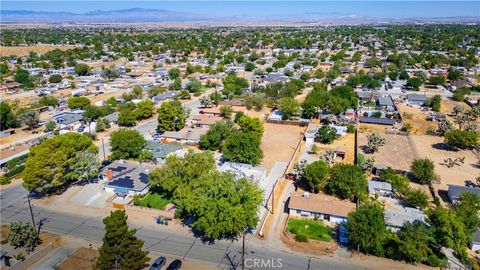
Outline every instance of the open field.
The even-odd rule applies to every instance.
[[[469,150],[455,151],[446,150],[443,146],[444,139],[442,137],[424,135],[420,136],[411,136],[415,144],[420,157],[427,157],[433,161],[435,165],[435,172],[440,178],[440,184],[435,185],[437,189],[446,191],[448,188],[447,184],[464,185],[464,180],[470,180],[474,181],[475,178],[479,176],[480,168],[480,157],[476,156],[473,151]],[[441,164],[447,158],[461,158],[465,156],[465,162],[459,166],[449,168]]]
[[[263,123],[264,127],[264,132],[261,145],[260,146],[264,153],[264,158],[260,165],[266,169],[268,174],[275,163],[276,162],[289,162],[293,155],[296,147],[300,139],[301,133],[305,131],[305,127],[301,127],[297,126],[267,123]]]
[[[47,52],[51,51],[55,49],[65,50],[74,48],[77,46],[59,45],[50,45],[46,44],[44,45],[20,46],[0,46],[0,56],[11,56],[9,55],[24,56],[29,55],[30,50],[39,54],[43,54]]]
[[[412,162],[416,157],[414,145],[409,141],[409,137],[400,135],[388,134],[380,134],[385,140],[385,145],[379,148],[378,152],[371,154],[364,154],[368,157],[373,157],[375,160],[375,165],[381,165],[391,167],[395,169],[399,169],[408,171]],[[363,153],[362,149],[366,146],[367,142],[367,136],[371,133],[358,133],[358,141],[359,153]]]
[[[410,131],[412,134],[416,134],[421,135],[426,134],[427,130],[432,129],[434,130],[437,129],[437,122],[427,121],[426,118],[430,112],[421,111],[420,108],[411,107],[404,104],[398,104],[397,107],[400,114],[402,115],[404,124],[408,123],[408,124],[412,125],[412,130]],[[408,117],[405,115],[410,115],[411,119]]]
[[[332,230],[326,226],[321,222],[313,220],[299,219],[289,219],[286,231],[296,235],[302,235],[306,236],[310,239],[322,241],[327,241],[327,242],[332,240]]]

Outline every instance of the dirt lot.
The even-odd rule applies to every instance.
[[[76,250],[73,254],[69,256],[56,267],[56,269],[61,270],[67,270],[74,269],[85,270],[92,269],[95,263],[98,256],[98,249],[92,249],[83,247]]]
[[[380,147],[379,151],[373,154],[366,154],[367,157],[373,157],[375,160],[375,164],[378,165],[388,166],[394,168],[394,169],[409,170],[411,164],[415,158],[415,150],[414,146],[410,142],[408,136],[397,135],[389,134],[385,134],[379,133],[386,141],[384,146]],[[362,149],[367,143],[367,136],[371,133],[358,133],[358,141],[359,153],[363,153]]]
[[[290,125],[263,123],[264,127],[264,132],[262,140],[261,147],[264,153],[264,159],[260,165],[266,169],[268,174],[275,163],[276,162],[289,162],[300,139],[301,133],[305,131],[305,127],[302,127]]]
[[[398,110],[402,116],[404,123],[408,123],[412,125],[411,133],[421,135],[426,134],[427,130],[432,129],[436,130],[438,126],[436,122],[431,121],[427,121],[426,118],[428,116],[429,112],[422,111],[418,108],[411,107],[404,104],[397,105]],[[411,119],[405,115],[411,115]]]
[[[333,143],[329,144],[314,143],[318,146],[319,150],[317,155],[319,156],[321,153],[326,151],[327,150],[338,150],[345,151],[346,155],[342,162],[347,163],[353,164],[354,162],[354,154],[355,142],[355,138],[354,134],[347,134],[343,136],[342,136],[334,141]]]
[[[479,167],[480,157],[476,156],[471,150],[453,151],[445,150],[441,148],[444,139],[441,137],[423,135],[421,136],[413,136],[412,138],[415,144],[420,157],[427,157],[435,162],[435,173],[440,177],[441,183],[435,186],[438,190],[447,190],[448,188],[447,184],[464,185],[464,180],[470,180],[474,181],[475,178],[479,176],[480,171]],[[465,162],[459,166],[448,168],[442,164],[446,158],[456,159],[455,158],[460,158],[465,157]]]
[[[34,45],[32,46],[15,46],[11,47],[5,46],[0,46],[0,56],[8,56],[13,55],[20,56],[24,56],[28,55],[30,51],[33,51],[39,54],[42,54],[55,49],[65,50],[77,47],[76,46],[58,45]]]

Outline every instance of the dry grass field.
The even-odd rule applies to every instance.
[[[443,147],[444,138],[435,136],[422,135],[420,136],[411,136],[417,149],[418,153],[421,158],[426,157],[432,160],[435,165],[435,172],[440,178],[440,183],[436,187],[437,189],[446,191],[448,188],[447,184],[464,185],[465,180],[470,180],[474,181],[477,176],[478,178],[480,171],[480,157],[470,150],[455,151],[447,150]],[[465,160],[463,164],[449,168],[442,164],[445,159],[449,158],[453,159],[458,158],[462,158],[465,157]]]
[[[300,138],[301,133],[305,131],[305,127],[302,127],[290,125],[263,123],[264,127],[264,132],[262,140],[261,147],[264,153],[264,159],[260,165],[266,169],[268,174],[275,163],[276,162],[289,162],[293,155]]]
[[[76,46],[58,45],[33,45],[31,46],[0,46],[0,56],[8,56],[13,55],[20,56],[24,56],[28,55],[30,51],[37,52],[35,53],[42,54],[51,51],[55,49],[65,50],[77,47]]]
[[[428,116],[429,112],[422,111],[418,108],[411,107],[404,104],[399,104],[397,107],[400,114],[402,115],[404,124],[407,123],[411,125],[412,127],[411,133],[421,135],[426,134],[427,130],[432,129],[437,129],[437,122],[427,121],[426,118]]]
[[[384,146],[380,147],[379,151],[375,153],[371,154],[364,154],[368,157],[373,157],[375,160],[375,164],[378,165],[388,166],[395,169],[399,169],[408,171],[413,161],[416,157],[416,153],[415,148],[409,140],[408,136],[388,134],[379,134],[384,138],[386,142]],[[363,147],[365,147],[367,143],[367,136],[371,133],[358,133],[358,141],[359,153],[363,153]]]
[[[352,164],[354,163],[354,158],[355,138],[354,134],[344,134],[346,135],[340,137],[330,144],[328,144],[314,143],[318,146],[318,150],[317,154],[319,158],[320,154],[328,150],[334,150],[345,151],[345,158],[340,162]]]

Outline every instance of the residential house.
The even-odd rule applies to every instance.
[[[155,167],[151,165],[143,163],[141,164],[137,162],[120,160],[121,161],[116,161],[105,167],[104,172],[100,177],[108,182],[105,183],[105,191],[114,193],[121,197],[146,194],[149,190],[150,184],[148,180],[148,176]]]
[[[62,130],[66,130],[70,131],[82,125],[84,121],[83,116],[84,110],[73,110],[71,111],[65,111],[58,113],[53,116],[54,121],[58,124],[60,125],[60,129]]]
[[[211,108],[203,108],[199,110],[200,114],[205,114],[209,115],[220,116],[221,112],[220,114],[220,108],[218,107],[213,107]]]
[[[314,219],[312,218],[317,218],[335,223],[343,223],[347,221],[348,215],[351,212],[355,210],[355,204],[349,201],[343,200],[323,194],[313,194],[306,192],[302,194],[295,192],[291,194],[288,205],[289,213],[290,217],[300,217]]]
[[[423,106],[426,100],[427,99],[425,95],[419,94],[408,94],[407,97],[407,104],[417,106]]]
[[[179,145],[175,144],[168,144],[152,141],[148,141],[146,147],[145,147],[147,151],[151,152],[153,155],[153,161],[159,163],[165,163],[166,159],[166,158],[169,154],[174,153],[182,149],[183,149],[183,147]]]
[[[377,194],[381,196],[391,197],[393,195],[393,191],[392,186],[390,183],[381,181],[374,181],[372,180],[368,182],[368,186],[369,194],[373,195]]]
[[[280,110],[277,109],[275,110],[268,116],[268,120],[273,121],[279,121],[283,120],[283,116],[284,116],[283,112]]]
[[[463,186],[457,185],[448,185],[448,196],[452,204],[457,204],[461,195],[464,193],[469,192],[477,194],[479,197],[480,195],[480,188]]]
[[[405,223],[409,222],[412,223],[416,221],[420,221],[424,222],[428,216],[424,212],[420,210],[415,208],[407,207],[401,206],[403,207],[390,208],[386,208],[384,212],[386,218],[387,228],[388,228],[394,231],[397,231],[401,229]]]
[[[377,99],[377,104],[380,108],[381,109],[387,111],[395,111],[395,109],[393,101],[391,97],[389,96],[382,96]]]
[[[11,78],[7,78],[0,86],[1,91],[3,91],[8,94],[16,93],[20,88],[20,84],[16,82],[12,79]]]
[[[256,167],[249,164],[230,162],[225,162],[219,167],[219,171],[226,172],[234,174],[238,178],[246,178],[255,181],[260,184],[265,181],[266,177],[267,177],[265,168],[260,167]]]
[[[244,110],[245,108],[245,104],[243,99],[241,99],[235,98],[237,99],[226,100],[219,102],[218,106],[230,106],[235,110]]]
[[[178,94],[177,92],[173,91],[167,91],[167,92],[160,94],[156,96],[152,97],[152,102],[153,100],[154,104],[159,104],[166,100],[174,99]]]
[[[160,138],[162,142],[171,143],[177,143],[191,145],[195,145],[199,143],[200,141],[200,136],[207,133],[209,129],[205,128],[194,128],[186,127],[178,131],[167,131],[163,133],[160,137]]]
[[[213,115],[205,114],[201,114],[199,115],[191,115],[190,118],[189,118],[193,126],[199,127],[203,127],[207,128],[211,125],[218,122],[224,121],[226,120],[222,117]]]

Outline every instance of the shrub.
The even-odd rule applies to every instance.
[[[347,133],[354,133],[356,129],[354,125],[352,124],[348,124],[347,127]]]
[[[300,242],[308,242],[309,239],[308,236],[300,232],[297,232],[295,235],[295,241]]]

